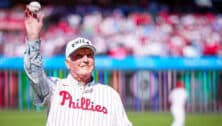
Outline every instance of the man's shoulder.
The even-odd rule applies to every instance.
[[[95,87],[102,88],[109,90],[110,90],[114,89],[109,85],[101,83],[97,83],[96,82]]]
[[[110,93],[118,95],[118,93],[114,88],[109,85],[100,83],[97,83],[95,86],[95,88],[99,88],[100,90],[104,90],[102,91],[109,93],[107,92],[112,92]]]

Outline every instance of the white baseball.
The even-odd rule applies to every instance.
[[[41,7],[40,3],[36,1],[33,1],[29,3],[28,7],[31,12],[36,13],[39,11],[40,11]]]

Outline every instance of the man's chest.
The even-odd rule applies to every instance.
[[[67,109],[71,111],[79,110],[84,111],[96,113],[105,114],[105,115],[109,113],[113,106],[112,103],[110,96],[103,90],[99,88],[93,87],[88,87],[84,89],[79,88],[75,88],[65,87],[65,86],[58,89],[58,90],[54,92],[51,103],[52,106],[51,106],[53,109],[53,105],[57,106],[57,109]]]
[[[60,88],[60,89],[55,92],[54,91],[53,97],[51,103],[50,111],[47,122],[47,125],[52,126],[58,126],[62,125],[71,126],[75,125],[82,126],[90,125],[93,126],[102,126],[106,125],[107,126],[111,126],[113,122],[114,114],[114,107],[113,107],[111,99],[103,94],[107,94],[103,92],[105,91],[100,91],[100,89],[92,88],[88,88],[84,90],[65,88]]]

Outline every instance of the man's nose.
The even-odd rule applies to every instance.
[[[88,61],[88,56],[86,55],[83,56],[83,61]]]

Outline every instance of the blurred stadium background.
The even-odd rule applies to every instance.
[[[42,51],[44,58],[44,64],[46,71],[49,76],[57,76],[62,78],[66,76],[68,72],[64,64],[64,49],[66,42],[76,36],[84,36],[92,40],[97,49],[96,60],[96,69],[93,74],[96,81],[111,85],[114,88],[120,93],[125,107],[129,114],[130,119],[138,126],[143,124],[152,125],[170,125],[171,121],[169,110],[168,94],[175,85],[178,80],[183,81],[190,97],[185,108],[188,113],[187,120],[187,125],[192,126],[205,125],[218,126],[222,124],[222,82],[222,0],[62,0],[39,0],[43,7],[42,11],[44,12],[46,16],[44,28],[42,32]],[[38,119],[39,114],[42,122],[44,115],[35,112],[42,112],[45,108],[35,107],[32,103],[32,91],[23,69],[23,61],[22,57],[25,46],[25,34],[23,21],[24,17],[23,13],[25,6],[31,0],[0,0],[0,118],[0,126],[6,126],[13,122],[19,125],[19,123],[8,118],[22,118],[21,125],[25,126],[24,122],[28,116]]]

